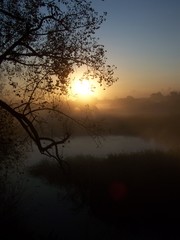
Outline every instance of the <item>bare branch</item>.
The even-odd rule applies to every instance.
[[[41,153],[52,157],[53,156],[60,164],[62,160],[62,159],[59,155],[58,145],[65,143],[69,138],[70,136],[68,133],[63,139],[56,141],[50,138],[46,137],[40,137],[35,127],[29,119],[24,115],[20,113],[19,113],[12,108],[2,100],[0,100],[0,107],[7,111],[13,116],[17,119],[23,128],[31,138],[37,146],[39,150]],[[51,143],[44,146],[43,147],[42,142],[43,140],[50,141]],[[50,154],[49,150],[54,148],[55,150],[55,156],[51,154]]]
[[[25,116],[29,116],[27,115],[32,114],[36,112],[45,111],[50,111],[55,112],[66,117],[66,118],[71,120],[71,121],[75,123],[84,129],[86,129],[86,126],[79,121],[78,121],[74,118],[63,112],[57,109],[53,108],[54,109],[46,107],[44,108],[42,108],[34,109],[25,114]]]

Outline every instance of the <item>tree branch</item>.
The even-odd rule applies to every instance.
[[[12,18],[16,20],[18,20],[24,22],[25,20],[25,19],[16,15],[14,15],[11,13],[1,8],[0,9],[0,13],[1,11],[4,15],[8,15],[7,16]]]
[[[50,138],[46,137],[40,137],[35,127],[32,123],[26,116],[26,115],[20,113],[16,111],[12,108],[5,102],[2,100],[0,100],[0,107],[7,111],[8,112],[17,119],[20,124],[37,146],[39,150],[41,153],[50,157],[52,157],[58,161],[61,165],[62,166],[63,159],[62,158],[59,154],[58,145],[60,145],[64,143],[70,138],[70,134],[67,133],[61,140],[56,141]],[[44,141],[44,140],[52,142],[49,144],[45,144],[47,145],[43,146],[42,141]],[[49,150],[51,150],[54,148],[55,150],[55,155],[50,153]]]
[[[42,27],[43,23],[45,20],[52,19],[55,20],[54,16],[53,15],[48,15],[43,17],[40,21],[39,25],[37,27],[31,29],[31,32],[35,32],[38,31]],[[56,20],[57,20],[57,19]]]
[[[44,56],[40,54],[33,49],[30,45],[23,43],[20,45],[23,46],[29,50],[30,50],[34,57],[35,56],[42,58]]]
[[[27,32],[22,36],[8,48],[4,53],[0,55],[0,66],[5,59],[6,61],[6,58],[16,46],[18,46],[23,40],[24,39],[28,36],[28,33]]]
[[[29,63],[21,61],[19,59],[11,57],[7,57],[2,61],[10,61],[18,63],[25,66],[32,67],[41,67],[45,65],[42,64]],[[30,57],[29,55],[28,57]]]

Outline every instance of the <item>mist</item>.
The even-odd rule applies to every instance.
[[[124,135],[139,136],[145,138],[153,139],[170,147],[179,147],[180,133],[179,123],[180,117],[180,93],[176,92],[171,92],[169,95],[165,96],[159,92],[157,93],[153,93],[150,97],[146,98],[134,98],[130,96],[123,98],[111,100],[102,101],[99,103],[102,109],[100,114],[102,119],[104,119],[105,130],[107,134],[118,135]]]
[[[106,136],[128,136],[139,137],[147,140],[152,139],[158,143],[163,145],[170,149],[178,149],[180,140],[180,130],[179,126],[180,116],[180,92],[173,91],[168,95],[163,95],[161,92],[153,93],[148,97],[144,98],[136,98],[128,95],[126,98],[121,98],[101,100],[94,100],[86,104],[76,101],[68,100],[70,101],[62,103],[62,110],[69,116],[77,121],[78,122],[68,121],[66,121],[66,128],[72,133],[72,137],[93,135]],[[58,137],[63,133],[62,124],[60,125],[54,117],[53,119],[49,119],[51,131]],[[82,123],[78,125],[77,122]],[[86,127],[82,127],[83,124]]]

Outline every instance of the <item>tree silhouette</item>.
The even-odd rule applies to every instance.
[[[65,128],[62,139],[58,140],[48,137],[41,137],[37,125],[40,121],[40,113],[46,111],[55,113],[61,118],[66,118],[79,124],[83,125],[61,110],[54,100],[56,96],[60,97],[68,95],[68,90],[71,83],[71,76],[75,68],[79,68],[85,66],[84,76],[92,78],[101,85],[105,83],[108,87],[116,80],[114,77],[114,66],[107,65],[104,46],[98,43],[95,33],[105,19],[106,13],[100,15],[93,9],[92,4],[89,0],[8,0],[4,1],[0,0],[0,20],[1,24],[0,39],[0,81],[3,86],[3,90],[1,91],[0,108],[5,110],[11,114],[19,123],[36,145],[41,153],[53,157],[62,164],[62,159],[58,151],[58,145],[66,142],[70,138],[70,133]],[[53,147],[54,153],[50,152]],[[6,92],[8,92],[8,98]]]

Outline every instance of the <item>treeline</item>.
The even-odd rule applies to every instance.
[[[106,113],[116,115],[121,115],[119,116],[126,115],[169,115],[173,114],[178,115],[180,114],[180,92],[177,92],[173,91],[168,95],[164,95],[160,92],[154,93],[149,96],[151,97],[143,98],[135,98],[131,96],[127,96],[126,98],[119,98],[111,100],[103,100],[97,103],[102,108],[104,113]]]
[[[125,98],[121,98],[105,102],[101,102],[101,106],[106,106],[106,108],[102,107],[101,116],[105,120],[104,125],[107,133],[110,134],[131,135],[154,139],[162,143],[172,147],[180,147],[180,129],[179,125],[180,119],[180,92],[172,92],[168,95],[164,95],[159,92],[157,93],[153,93],[150,97],[146,98],[134,98],[130,96]]]

